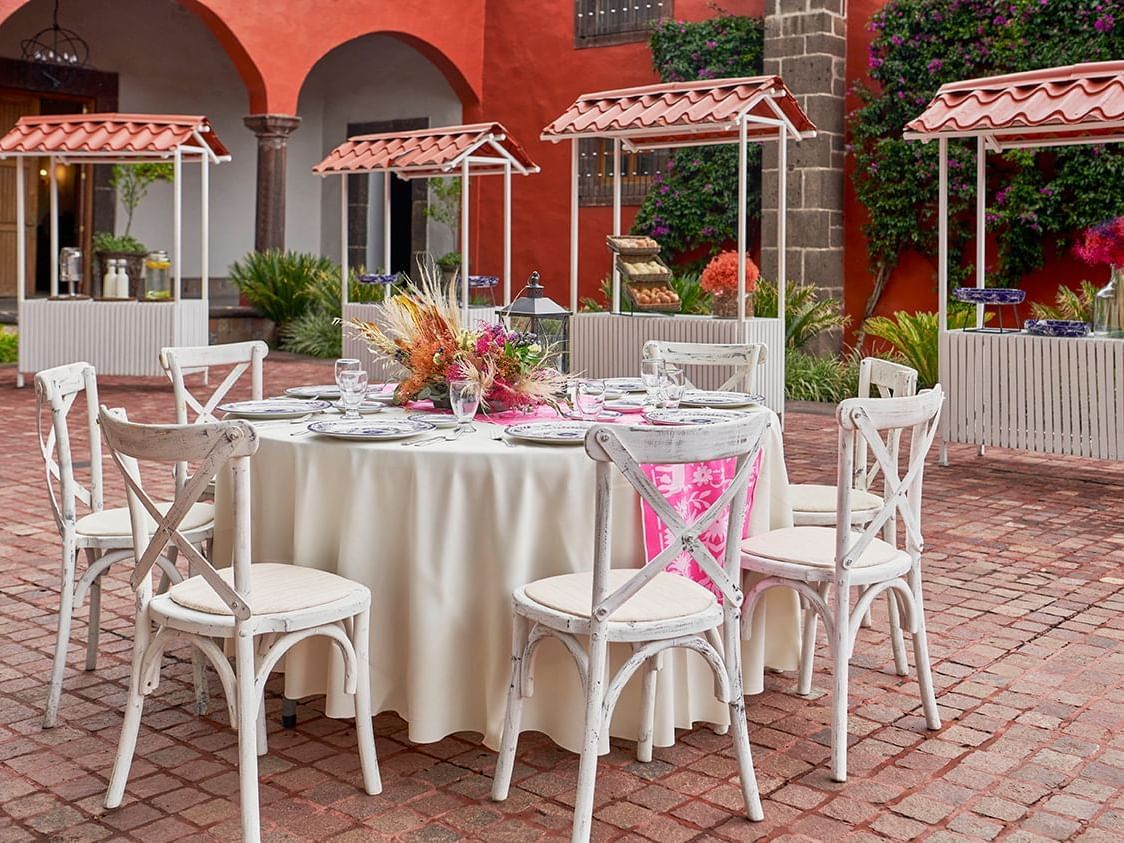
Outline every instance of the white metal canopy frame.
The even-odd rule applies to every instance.
[[[1011,333],[1008,338],[948,331],[949,233],[949,139],[976,140],[975,287],[986,287],[986,152],[1124,142],[1124,61],[1079,64],[956,82],[943,85],[921,115],[905,126],[905,140],[938,141],[938,189],[939,373],[950,394],[942,417],[940,463],[946,466],[948,440],[980,445],[1001,444],[1045,452],[1124,460],[1124,387],[1116,389],[1116,382],[1124,377],[1124,341],[1056,338],[1039,348],[1019,345],[1017,356],[1009,344],[1046,339]],[[1006,391],[997,381],[989,391],[979,380],[1017,377],[1017,385]],[[1089,355],[1068,355],[1060,349],[1079,341]],[[976,304],[976,328],[984,326],[984,304]],[[959,379],[977,381],[966,385],[971,395],[957,388]],[[1093,349],[1093,344],[1111,344],[1107,351]],[[981,346],[962,349],[966,341]],[[967,406],[957,413],[958,400]],[[1073,381],[1072,393],[1063,381]]]
[[[406,179],[459,176],[461,181],[460,235],[462,306],[466,323],[469,316],[469,205],[470,176],[502,175],[504,180],[503,224],[503,305],[510,304],[511,297],[511,174],[530,175],[541,171],[510,133],[498,122],[438,127],[412,131],[354,136],[333,150],[313,171],[322,176],[341,175],[341,301],[345,306],[349,303],[348,218],[347,175],[383,173],[383,252],[384,270],[389,274],[391,265],[391,175]]]
[[[747,143],[777,141],[779,182],[777,210],[778,290],[778,315],[783,329],[786,276],[787,143],[815,137],[817,130],[778,75],[652,85],[582,95],[542,133],[542,139],[557,142],[569,139],[572,145],[570,285],[571,311],[578,312],[579,196],[579,141],[583,138],[605,138],[613,141],[613,235],[621,235],[621,148],[633,151],[736,143],[738,147],[738,321],[745,321],[747,189]],[[620,274],[613,264],[611,312],[620,313]]]
[[[132,165],[168,161],[173,165],[173,238],[172,258],[174,285],[172,305],[179,307],[182,291],[182,165],[197,162],[200,166],[200,212],[201,302],[205,315],[209,296],[209,165],[231,161],[231,157],[205,117],[196,115],[92,113],[84,114],[23,116],[0,141],[0,159],[15,158],[16,220],[17,298],[21,330],[20,359],[17,380],[22,387],[24,367],[24,316],[27,278],[25,160],[48,157],[50,217],[50,297],[58,297],[59,251],[59,208],[56,164]]]

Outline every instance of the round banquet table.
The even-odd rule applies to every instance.
[[[394,711],[407,721],[412,742],[433,742],[455,732],[477,732],[492,749],[499,747],[511,661],[511,594],[515,588],[540,577],[591,569],[594,530],[594,464],[582,447],[521,444],[511,448],[496,439],[504,425],[477,419],[473,433],[419,447],[393,442],[355,442],[299,433],[303,427],[284,422],[256,423],[261,445],[251,462],[253,560],[291,563],[331,571],[367,585],[372,593],[370,661],[373,711]],[[523,730],[543,732],[567,750],[580,751],[584,701],[573,661],[558,641],[547,641],[537,654],[535,694],[524,706]],[[672,746],[676,728],[689,728],[697,722],[728,724],[728,709],[714,699],[712,674],[694,651],[666,652],[659,681],[654,744]],[[764,668],[795,669],[799,651],[798,606],[793,591],[774,589],[743,644],[746,692],[760,693]],[[285,696],[296,699],[327,693],[326,712],[331,717],[353,717],[352,697],[342,692],[342,659],[325,639],[300,642],[284,658]],[[775,416],[764,443],[761,469],[750,514],[750,533],[792,525],[780,428]],[[613,486],[612,567],[635,567],[645,563],[639,498],[617,472]],[[639,681],[629,683],[616,710],[610,734],[635,740],[639,729]],[[217,486],[216,561],[229,564],[231,535],[229,482]],[[503,415],[506,425],[521,419],[516,414]],[[402,409],[385,410],[383,416],[402,416]],[[628,655],[623,648],[614,654],[618,664]]]

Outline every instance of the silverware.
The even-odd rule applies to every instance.
[[[503,431],[491,437],[492,441],[499,442],[510,448],[517,448],[516,444],[505,437]]]
[[[405,441],[400,444],[404,447],[417,447],[444,437],[437,435],[433,435],[425,438],[415,440]]]

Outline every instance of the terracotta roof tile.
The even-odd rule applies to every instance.
[[[467,151],[472,151],[492,140],[503,150],[503,155],[529,172],[537,172],[538,168],[520,145],[500,123],[482,123],[351,137],[331,152],[313,171],[320,174],[390,170],[404,175],[421,177],[449,174],[448,167]],[[502,172],[502,168],[477,168],[473,172]],[[491,153],[493,158],[498,151],[489,148],[483,154]]]
[[[735,140],[739,134],[734,120],[746,109],[755,116],[773,118],[777,116],[769,104],[769,99],[776,105],[796,131],[807,137],[814,136],[816,128],[778,75],[663,84],[585,94],[580,97],[561,115],[543,130],[542,138],[555,141],[574,136],[631,136],[654,144],[696,138],[703,132],[709,138]],[[748,129],[749,137],[773,136],[777,131],[774,127],[750,123]]]
[[[1001,143],[1029,142],[1031,138],[1047,143],[1061,139],[1121,135],[1121,126],[1105,127],[1105,123],[1124,123],[1124,62],[1117,61],[1075,65],[957,82],[942,86],[921,115],[906,126],[906,138],[925,138],[939,136],[993,136]]]
[[[118,153],[125,157],[162,157],[180,146],[196,144],[196,132],[219,158],[229,158],[229,152],[215,134],[204,116],[101,113],[67,115],[41,115],[21,117],[10,131],[0,139],[0,156],[6,153],[25,154],[94,155]]]

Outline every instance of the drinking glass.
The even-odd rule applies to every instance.
[[[368,380],[368,373],[363,370],[348,370],[341,372],[338,376],[341,403],[345,409],[344,418],[357,420],[361,418],[358,409],[361,405],[366,395]]]
[[[605,384],[603,380],[580,380],[577,384],[576,398],[577,410],[584,419],[596,419],[603,412],[605,393]]]
[[[472,429],[471,422],[478,410],[481,398],[480,386],[478,382],[466,380],[456,380],[449,383],[449,393],[450,405],[458,424],[456,429],[458,434]]]
[[[358,371],[362,368],[360,360],[352,358],[342,358],[335,361],[335,383],[340,390],[342,396],[343,387],[341,380],[341,376],[344,372],[353,371]]]
[[[665,368],[662,360],[649,358],[641,360],[641,380],[647,392],[646,404],[653,407],[657,402],[659,389]]]
[[[669,366],[665,370],[660,388],[661,392],[661,404],[665,409],[678,409],[686,389],[686,382],[683,370],[678,368]]]

